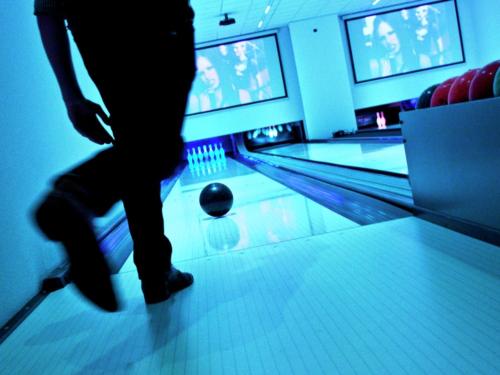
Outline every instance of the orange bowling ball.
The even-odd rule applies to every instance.
[[[439,85],[434,92],[431,99],[431,107],[446,105],[448,104],[448,95],[452,85],[458,77],[454,77],[449,79],[448,79]]]
[[[448,104],[452,104],[456,103],[465,102],[469,100],[469,91],[470,85],[472,81],[479,69],[471,69],[455,80],[450,89],[448,96]]]
[[[493,97],[494,95],[493,86],[495,75],[497,71],[500,66],[500,60],[497,60],[491,63],[490,63],[485,66],[476,74],[471,83],[469,90],[469,100],[475,100]]]

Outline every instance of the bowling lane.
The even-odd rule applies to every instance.
[[[51,293],[0,347],[0,374],[277,374],[498,374],[500,343],[499,253],[498,248],[412,216],[360,227],[229,159],[226,166],[211,167],[211,173],[186,169],[165,202],[166,230],[175,246],[174,261],[184,270],[195,274],[195,285],[160,304],[145,306],[139,281],[131,263],[112,279],[123,301],[123,310],[114,314],[102,312],[81,298],[73,285]],[[213,181],[221,181],[232,188],[236,204],[228,217],[217,219],[207,217],[198,205],[197,199],[202,187]],[[301,231],[302,238],[288,239],[292,230]],[[215,222],[214,239],[210,240],[211,224]]]
[[[165,230],[174,247],[173,262],[198,258],[231,251],[237,251],[300,238],[357,227],[358,224],[332,211],[251,169],[231,159],[227,159],[227,165],[219,168],[212,166],[210,176],[206,165],[203,171],[186,168],[164,202]],[[222,218],[213,218],[204,213],[198,202],[200,192],[209,182],[223,182],[233,191],[234,203],[230,212]],[[135,268],[129,258],[120,272],[126,272]]]
[[[340,165],[357,167],[374,170],[391,172],[406,175],[408,174],[408,170],[404,146],[402,143],[365,143],[367,142],[357,143],[332,142],[330,143],[304,143],[288,145],[260,151],[267,154],[285,156],[291,156],[302,159],[330,163]]]

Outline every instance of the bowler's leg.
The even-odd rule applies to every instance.
[[[101,216],[118,200],[120,193],[112,175],[114,170],[112,166],[115,162],[115,153],[112,148],[100,153],[91,159],[57,178],[52,189],[42,201],[35,212],[35,219],[42,232],[51,240],[61,242],[70,262],[70,270],[71,278],[83,295],[99,307],[107,311],[115,311],[119,308],[110,277],[110,271],[101,251],[93,229],[92,220],[93,216]]]
[[[160,184],[161,180],[171,175],[179,161],[183,146],[181,132],[187,97],[194,75],[194,52],[192,23],[190,19],[182,20],[174,15],[173,3],[164,3],[162,12],[151,12],[146,18],[137,13],[124,18],[112,13],[97,19],[93,13],[90,21],[80,16],[69,19],[69,25],[88,71],[96,85],[111,115],[117,151],[120,157],[120,171],[123,190],[123,200],[134,245],[134,259],[142,284],[146,302],[151,303],[165,300],[170,294],[191,284],[192,276],[175,270],[171,265],[172,246],[164,234]],[[168,14],[176,22],[169,24],[163,17]],[[134,27],[126,20],[130,19],[134,19]],[[188,2],[180,1],[176,5]]]

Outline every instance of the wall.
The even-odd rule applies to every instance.
[[[467,17],[474,20],[475,36],[475,50],[477,54],[478,64],[481,66],[495,60],[500,59],[500,19],[499,15],[500,1],[482,0],[476,0],[472,3],[475,5],[469,5],[469,15],[472,17]]]
[[[332,132],[339,130],[351,130],[356,128],[353,103],[351,93],[351,86],[348,76],[345,50],[343,46],[339,19],[335,16],[329,16],[291,23],[289,26],[297,69],[304,111],[306,132],[308,139],[320,139],[331,138]]]
[[[46,188],[50,179],[57,171],[61,171],[85,157],[97,149],[92,144],[79,136],[73,129],[67,117],[56,82],[46,58],[39,38],[31,1],[3,1],[0,19],[4,32],[0,33],[0,127],[0,157],[2,161],[1,169],[0,220],[1,235],[0,252],[0,326],[4,323],[38,292],[41,280],[62,260],[62,253],[54,244],[44,240],[32,225],[29,215],[34,203]],[[97,100],[95,90],[87,80],[82,80],[83,89],[90,94],[89,99]],[[78,72],[82,72],[81,62],[77,60]]]
[[[481,66],[500,57],[500,20],[491,9],[491,0],[478,0],[473,3],[465,0],[457,0],[466,62],[458,65],[386,79],[358,84],[354,84],[342,22],[337,16],[321,17],[289,24],[303,104],[307,135],[310,139],[329,138],[334,131],[355,129],[354,109],[363,108],[418,97],[424,89],[433,84],[441,82],[448,78],[462,74],[467,70]],[[325,65],[324,61],[335,62]],[[315,34],[312,29],[318,29]]]
[[[288,98],[280,99],[272,101],[208,113],[195,115],[187,117],[184,124],[183,134],[185,141],[191,141],[240,132],[271,125],[295,121],[302,120],[304,116],[302,108],[300,92],[298,86],[297,75],[292,51],[289,32],[287,28],[283,28],[278,31],[278,39],[283,67],[288,93]]]
[[[355,108],[363,108],[417,97],[428,87],[436,83],[439,83],[449,78],[462,74],[469,69],[475,68],[481,65],[478,55],[478,49],[476,45],[476,35],[480,34],[479,28],[479,23],[475,21],[469,16],[476,5],[476,1],[472,2],[464,0],[457,0],[466,62],[461,64],[390,78],[358,84],[354,84],[350,63],[348,65],[349,73],[349,77],[352,87],[352,95]],[[487,2],[487,0],[478,0],[481,2]]]

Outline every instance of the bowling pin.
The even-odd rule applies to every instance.
[[[381,129],[381,122],[380,113],[378,112],[376,112],[376,120],[377,128],[380,129]]]
[[[195,170],[195,166],[194,163],[189,163],[188,167],[190,172],[191,176],[194,177]]]
[[[209,145],[209,149],[208,153],[211,161],[212,159],[213,161],[214,156],[214,152],[212,148],[212,144]]]
[[[225,151],[223,147],[221,141],[219,144],[219,150],[221,159],[224,159],[225,157]]]
[[[204,161],[208,161],[208,155],[207,146],[205,145],[203,145],[203,153]]]
[[[219,149],[217,144],[215,144],[214,147],[214,158],[215,160],[219,160],[220,158],[220,154]]]
[[[386,123],[386,119],[383,112],[381,112],[381,121],[382,129],[386,129],[387,128]]]

